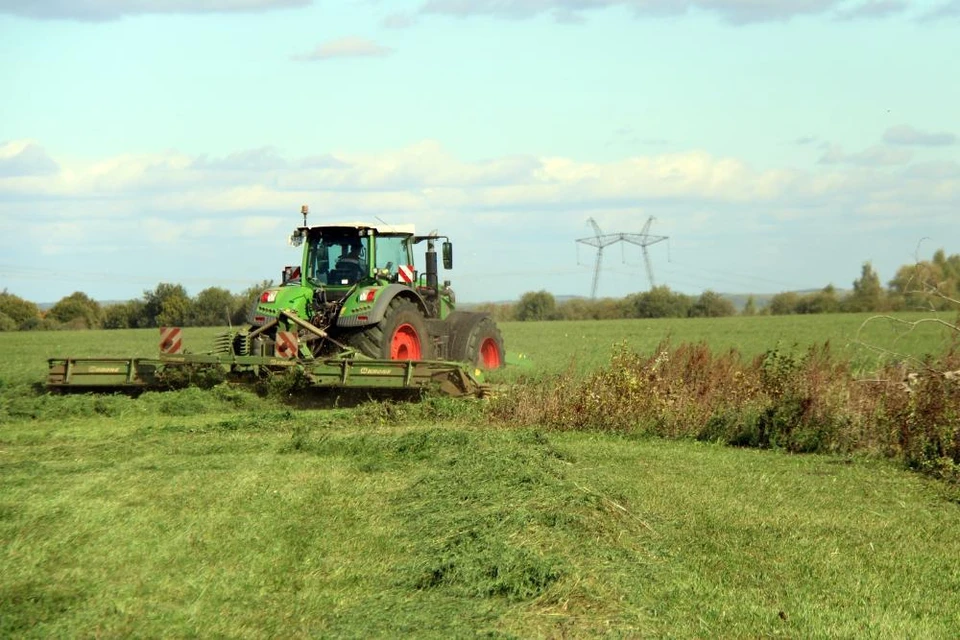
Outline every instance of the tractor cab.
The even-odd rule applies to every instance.
[[[303,230],[306,243],[302,270],[310,286],[335,291],[339,289],[347,290],[358,284],[372,283],[376,281],[396,282],[401,269],[413,264],[412,240],[413,236],[412,228],[380,230],[372,226],[360,223],[328,225]]]

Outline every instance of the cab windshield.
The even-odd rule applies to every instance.
[[[308,236],[307,279],[315,285],[348,286],[356,283],[368,273],[368,251],[366,239],[359,236],[356,229],[326,230],[312,230]]]

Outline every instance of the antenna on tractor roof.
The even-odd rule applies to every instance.
[[[378,216],[374,216],[375,220],[376,220],[381,223],[387,227],[392,228],[395,232],[395,226],[385,221],[380,217]]]
[[[307,225],[307,217],[309,212],[309,208],[308,205],[304,204],[301,208],[301,213],[303,217],[303,226],[306,227]]]

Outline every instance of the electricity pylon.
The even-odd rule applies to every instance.
[[[649,246],[668,239],[666,236],[653,235],[649,233],[650,228],[655,218],[651,216],[648,219],[640,233],[628,233],[620,234],[625,242],[640,246],[643,254],[647,274],[651,289],[655,286],[654,277],[648,250]]]
[[[595,299],[598,286],[602,261],[603,249],[618,242],[624,242],[640,246],[642,250],[649,282],[651,289],[655,286],[652,267],[649,256],[648,247],[669,237],[656,235],[648,233],[654,219],[652,215],[646,222],[640,233],[624,233],[602,234],[598,225],[592,217],[587,220],[593,228],[595,236],[577,239],[576,242],[597,248],[593,281],[591,291],[591,298]]]
[[[595,299],[598,286],[603,253],[605,247],[620,241],[620,238],[615,238],[609,235],[603,235],[596,221],[591,217],[587,221],[594,229],[595,236],[585,238],[577,239],[576,242],[597,248],[594,273],[591,291],[591,298]]]

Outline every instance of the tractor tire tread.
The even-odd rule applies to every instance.
[[[345,343],[356,349],[365,356],[376,359],[390,359],[390,349],[388,333],[394,329],[390,324],[401,324],[396,318],[405,319],[417,329],[421,344],[421,359],[430,359],[432,355],[431,343],[426,328],[426,322],[418,306],[414,303],[402,297],[396,297],[390,302],[384,315],[379,323],[355,331],[348,335]]]
[[[497,346],[500,365],[502,367],[505,360],[504,343],[500,329],[492,318],[482,313],[456,312],[448,316],[450,341],[449,355],[452,360],[467,362],[475,366],[481,366],[481,359],[480,348],[485,339],[492,339]]]

